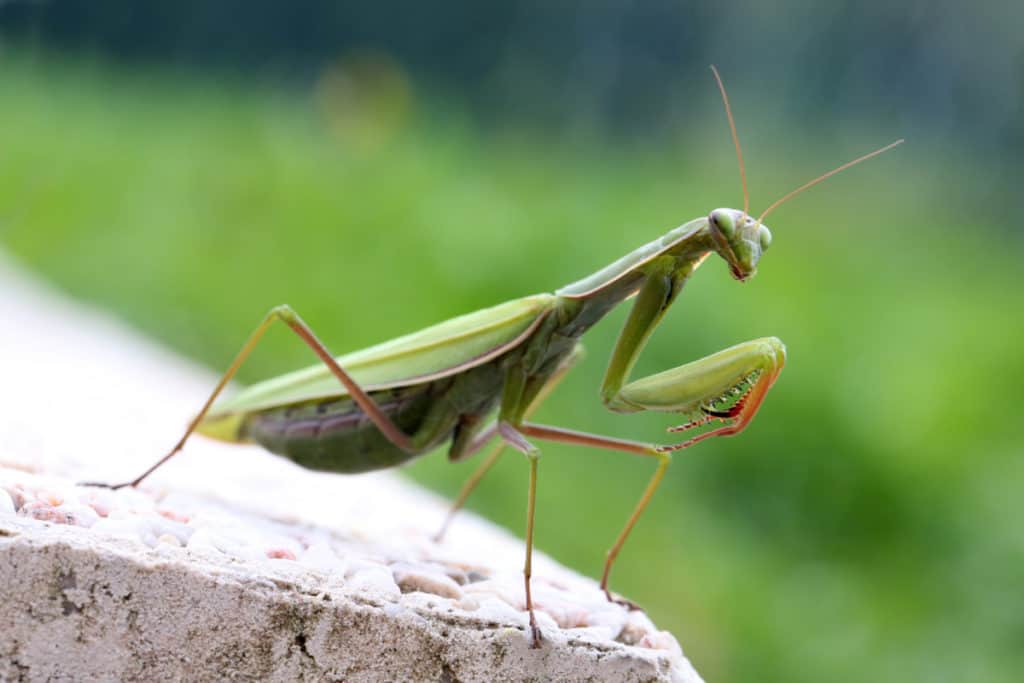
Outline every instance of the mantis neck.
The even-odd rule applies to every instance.
[[[566,306],[575,309],[574,322],[581,332],[594,324],[612,309],[635,294],[648,277],[649,264],[661,257],[670,257],[676,260],[675,269],[684,282],[714,247],[707,230],[707,218],[701,216],[670,231],[665,235],[638,248],[605,267],[584,278],[556,290],[555,294],[563,300]]]
[[[618,290],[622,284],[633,283],[626,296],[632,293],[645,276],[644,266],[656,257],[665,254],[673,255],[681,261],[701,259],[714,247],[707,232],[707,217],[701,217],[688,222],[670,231],[666,235],[641,246],[610,264],[586,277],[556,290],[555,294],[564,298],[585,299],[602,296],[608,290]]]

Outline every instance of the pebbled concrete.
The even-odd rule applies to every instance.
[[[556,635],[539,650],[531,650],[519,626],[481,619],[423,600],[392,600],[368,592],[352,591],[315,573],[254,573],[229,558],[177,556],[172,552],[141,552],[131,542],[83,534],[72,527],[38,526],[28,521],[5,519],[0,525],[0,576],[3,582],[3,599],[0,603],[0,680],[213,680],[480,681],[503,680],[656,681],[687,680],[677,661],[666,653],[587,638]]]
[[[641,614],[607,603],[593,581],[567,570],[540,553],[535,556],[535,593],[545,641],[539,650],[529,649],[521,583],[522,541],[469,513],[458,519],[442,545],[431,541],[448,503],[388,473],[344,477],[310,472],[254,448],[234,447],[197,439],[142,490],[106,491],[74,486],[80,479],[121,480],[136,473],[171,444],[213,384],[214,376],[143,340],[112,319],[69,303],[20,271],[0,256],[0,378],[0,676],[0,680],[333,680],[356,681],[700,681],[673,637]]]

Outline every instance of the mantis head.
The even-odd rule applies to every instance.
[[[749,196],[742,153],[728,97],[723,83],[716,68],[712,64],[712,70],[722,97],[739,165],[744,203],[743,211],[724,208],[716,209],[708,215],[708,229],[714,244],[714,249],[729,265],[732,275],[739,281],[745,281],[754,275],[761,256],[771,243],[772,237],[771,232],[763,222],[767,215],[780,205],[796,195],[843,170],[884,152],[904,142],[902,139],[848,162],[808,182],[772,203],[756,220],[749,215]]]
[[[715,246],[715,250],[727,263],[734,278],[743,282],[756,274],[757,265],[762,255],[770,245],[772,238],[770,230],[764,225],[750,216],[744,211],[719,207],[710,213],[708,219],[708,229]]]

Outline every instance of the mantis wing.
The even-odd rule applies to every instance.
[[[540,294],[518,299],[448,320],[420,331],[335,358],[366,391],[409,385],[442,378],[482,364],[519,344],[551,308],[556,297],[550,294]],[[300,402],[348,396],[348,392],[325,365],[319,364],[253,385],[214,405],[206,419],[210,420],[230,414],[251,412]]]

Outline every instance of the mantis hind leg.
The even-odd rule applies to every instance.
[[[271,325],[278,320],[284,323],[304,341],[347,389],[352,398],[387,439],[403,450],[413,452],[418,449],[414,440],[400,430],[375,402],[338,363],[308,325],[287,304],[274,308],[267,314],[245,343],[215,387],[199,412],[170,451],[133,480],[114,485],[90,482],[84,484],[116,489],[128,486],[135,487],[178,453],[209,411],[215,400],[251,353]]]

